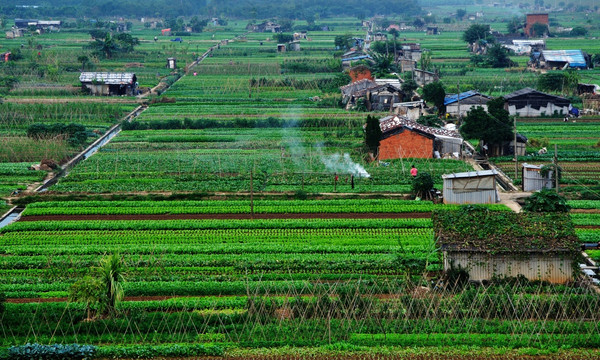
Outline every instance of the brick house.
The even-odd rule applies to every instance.
[[[379,160],[403,158],[432,158],[451,153],[459,153],[462,145],[463,139],[457,132],[444,129],[425,126],[403,117],[395,116],[390,116],[380,119],[380,127],[382,131],[382,137],[379,148]]]
[[[531,36],[531,28],[532,28],[534,24],[538,23],[543,24],[547,26],[549,25],[549,15],[546,13],[539,13],[537,14],[527,14],[526,17],[526,22],[525,26],[524,31],[527,36]],[[536,36],[540,36],[538,35],[536,34]]]

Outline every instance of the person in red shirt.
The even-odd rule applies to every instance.
[[[411,167],[410,174],[414,177],[416,177],[418,172],[417,168],[413,165]]]

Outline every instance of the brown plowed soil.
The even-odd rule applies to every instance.
[[[600,213],[600,209],[573,209],[569,211],[573,213],[588,213],[595,214]]]
[[[425,213],[312,213],[290,214],[255,214],[253,217],[249,214],[163,214],[157,215],[153,214],[145,215],[58,215],[36,216],[23,216],[19,221],[54,221],[77,220],[163,220],[190,219],[385,219],[408,218],[430,218],[432,213]]]

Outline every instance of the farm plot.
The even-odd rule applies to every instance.
[[[559,165],[562,169],[562,177],[561,182],[563,189],[566,193],[584,193],[592,197],[600,184],[600,162],[598,158],[600,151],[597,146],[600,140],[596,130],[599,124],[598,120],[588,120],[572,123],[556,122],[539,119],[539,121],[531,120],[518,122],[517,127],[520,133],[528,137],[530,143],[533,142],[538,146],[529,148],[529,151],[535,152],[543,145],[550,151],[544,155],[532,155],[524,157],[519,157],[519,162],[526,162],[532,164],[551,164],[554,155],[553,144],[558,145],[558,157]],[[514,163],[508,158],[494,158],[494,163],[510,176],[514,176]],[[517,182],[521,182],[521,175],[519,171]]]
[[[431,173],[437,185],[441,187],[441,174],[472,169],[467,163],[454,160],[433,160],[413,159],[395,160],[380,166],[376,163],[362,164],[362,135],[353,130],[340,129],[334,133],[333,129],[265,128],[228,128],[222,129],[188,130],[164,130],[124,131],[96,155],[80,164],[51,190],[58,192],[90,192],[97,193],[131,191],[209,191],[250,192],[250,175],[253,174],[253,190],[259,192],[293,192],[302,190],[308,192],[410,192],[412,178],[409,173],[411,163],[421,170]],[[354,188],[352,188],[352,175],[354,175]]]
[[[1,340],[2,346],[28,343],[76,342],[96,345],[101,354],[131,354],[131,344],[159,357],[176,342],[180,351],[197,355],[218,355],[240,348],[279,348],[283,346],[316,347],[339,343],[355,346],[455,346],[457,342],[476,350],[488,346],[530,349],[534,351],[567,342],[575,349],[597,348],[598,297],[586,288],[508,281],[485,287],[470,286],[432,293],[419,293],[421,276],[440,269],[439,255],[434,245],[430,219],[404,219],[290,220],[100,221],[49,221],[19,222],[3,229],[0,234],[1,272],[0,288],[10,299],[0,327],[11,334]],[[125,301],[119,305],[119,314],[112,318],[85,319],[101,310],[65,300],[71,285],[89,273],[100,257],[108,253],[118,253],[123,262]],[[31,209],[78,209],[73,202],[30,205]],[[354,207],[354,200],[325,202],[324,208]],[[400,209],[413,206],[438,207],[428,203],[398,202]],[[145,202],[114,203],[128,210],[139,208]],[[282,203],[273,202],[268,210],[278,211]],[[32,298],[44,298],[50,302],[31,303]],[[97,207],[103,203],[86,203]]]

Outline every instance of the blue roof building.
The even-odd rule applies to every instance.
[[[587,69],[589,61],[588,60],[589,55],[580,50],[542,50],[539,59],[539,65],[543,68],[556,68],[561,69],[572,68]]]

